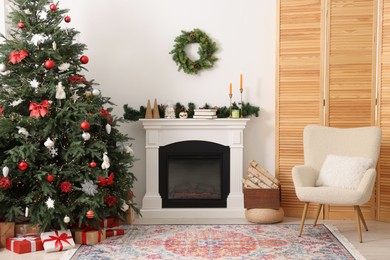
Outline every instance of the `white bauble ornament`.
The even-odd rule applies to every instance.
[[[111,132],[111,125],[110,124],[106,124],[105,128],[107,133],[110,134]]]
[[[91,136],[90,135],[88,132],[83,132],[82,136],[83,140],[87,141],[88,140],[89,140]]]
[[[49,136],[45,142],[44,141],[44,146],[49,149],[54,147],[54,143],[50,138]]]
[[[1,63],[0,64],[0,72],[5,72],[7,69],[5,64]]]
[[[97,89],[93,89],[92,91],[92,95],[94,96],[98,96],[100,93],[101,92]]]
[[[3,166],[2,172],[4,177],[7,177],[9,173],[9,169],[6,165],[4,168]]]
[[[66,215],[63,220],[64,222],[65,223],[69,223],[70,222],[70,218]]]

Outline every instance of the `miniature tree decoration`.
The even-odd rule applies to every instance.
[[[9,17],[9,22],[12,29],[0,47],[0,166],[2,170],[0,181],[0,219],[11,221],[22,214],[30,218],[30,224],[38,225],[44,230],[65,228],[73,224],[86,224],[96,228],[100,220],[109,216],[124,220],[129,207],[139,212],[136,206],[128,197],[136,179],[129,169],[133,166],[134,158],[129,137],[119,132],[117,128],[122,119],[111,114],[112,109],[110,99],[103,96],[92,80],[87,80],[83,73],[90,59],[85,53],[86,45],[74,41],[78,32],[70,27],[71,19],[67,14],[68,10],[64,9],[58,4],[50,3],[46,0],[12,0],[13,8]]]

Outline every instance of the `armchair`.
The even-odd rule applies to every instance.
[[[362,242],[361,221],[367,231],[368,229],[359,205],[361,205],[369,201],[374,187],[376,176],[376,165],[380,150],[381,136],[381,129],[378,127],[336,128],[316,125],[309,125],[304,128],[303,140],[304,150],[304,165],[298,165],[292,168],[292,176],[296,194],[299,200],[305,203],[300,225],[299,236],[301,236],[303,229],[309,203],[315,203],[319,204],[315,217],[314,226],[316,224],[323,205],[353,206],[355,211],[356,221],[360,242]]]

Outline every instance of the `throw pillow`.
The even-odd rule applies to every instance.
[[[318,178],[315,186],[322,186],[341,187],[347,189],[357,189],[364,174],[368,169],[374,167],[374,162],[372,159],[360,157],[354,157],[344,156],[329,154],[326,158],[323,164]]]

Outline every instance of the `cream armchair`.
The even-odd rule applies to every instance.
[[[315,203],[319,204],[314,223],[316,225],[320,212],[324,205],[354,206],[356,221],[360,242],[362,242],[361,221],[367,231],[368,230],[360,206],[370,200],[376,177],[376,172],[375,167],[380,150],[381,136],[381,129],[377,127],[341,128],[337,128],[315,125],[309,125],[304,128],[303,140],[304,146],[304,165],[298,165],[292,168],[292,176],[296,194],[299,200],[305,203],[299,232],[299,236],[301,236],[309,204],[310,203]],[[357,166],[361,171],[361,178],[353,181],[358,181],[354,187],[350,186],[348,180],[343,179],[342,174],[351,170],[356,165],[342,165],[350,160],[354,161],[356,157],[357,160],[367,161],[367,165],[361,165]],[[328,182],[324,181],[325,174],[329,174],[329,169],[324,169],[328,166],[334,168],[336,173]],[[340,169],[345,169],[337,172],[338,163],[341,163]]]

